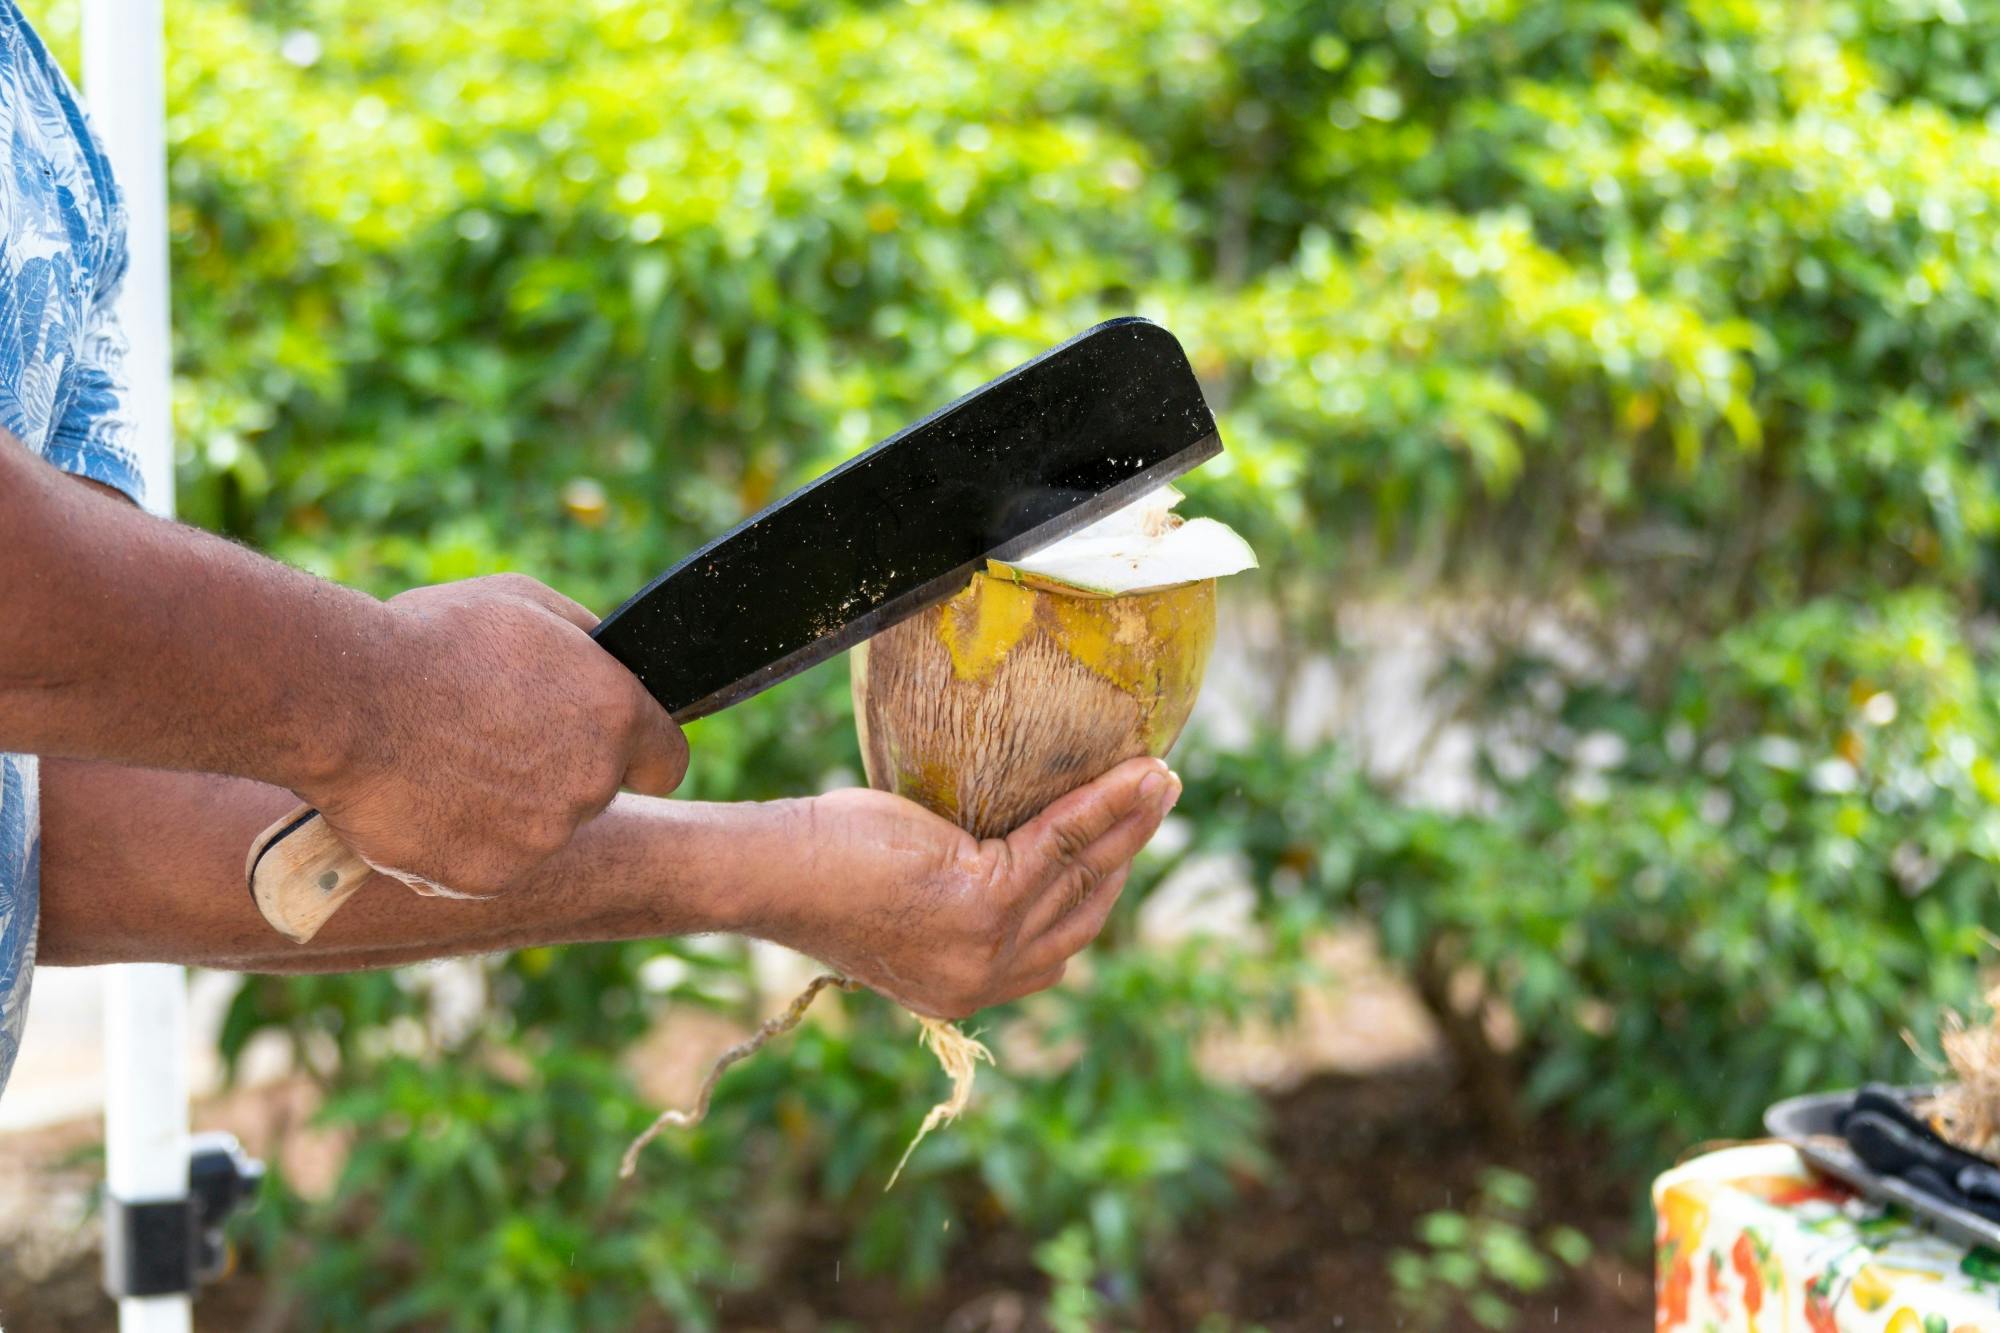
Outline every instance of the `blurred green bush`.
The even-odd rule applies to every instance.
[[[1554,1106],[1603,1132],[1631,1180],[1689,1141],[1748,1132],[1776,1094],[1911,1070],[1899,1035],[1971,993],[1994,908],[2000,737],[1993,698],[2000,387],[2000,5],[1990,0],[1388,0],[1024,0],[490,3],[176,0],[168,9],[182,512],[314,569],[374,589],[521,568],[603,608],[696,542],[921,412],[1102,316],[1138,309],[1177,330],[1210,385],[1232,452],[1190,480],[1194,508],[1236,523],[1266,560],[1233,594],[1278,616],[1274,718],[1359,603],[1445,609],[1455,653],[1425,705],[1475,736],[1481,797],[1471,813],[1430,809],[1340,745],[1192,746],[1185,849],[1150,860],[1132,901],[1189,854],[1237,855],[1259,890],[1261,936],[1163,955],[1131,948],[1127,913],[1086,981],[989,1021],[1073,1041],[1074,1065],[987,1079],[976,1115],[927,1144],[888,1204],[875,1187],[934,1089],[903,1027],[868,999],[729,1078],[711,1128],[655,1152],[641,1193],[618,1195],[607,1172],[643,1112],[616,1060],[666,1001],[754,1007],[749,977],[731,948],[641,944],[496,961],[493,1022],[418,1059],[398,1037],[427,1002],[420,976],[252,983],[225,1040],[281,1029],[333,1089],[325,1118],[363,1139],[331,1203],[266,1209],[269,1248],[312,1323],[604,1326],[656,1306],[693,1326],[772,1254],[773,1219],[832,1209],[860,1259],[930,1282],[968,1216],[1005,1217],[1042,1239],[1062,1318],[1081,1327],[1122,1299],[1152,1237],[1221,1202],[1260,1159],[1255,1101],[1203,1079],[1189,1053],[1200,1034],[1285,1009],[1313,930],[1358,916],[1410,970],[1494,1115]],[[693,796],[753,799],[856,777],[842,669],[831,666],[696,729]],[[34,4],[63,46],[74,14]]]

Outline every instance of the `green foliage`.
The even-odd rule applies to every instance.
[[[1108,1312],[1107,1304],[1092,1285],[1097,1270],[1087,1233],[1081,1227],[1069,1227],[1039,1246],[1035,1254],[1037,1265],[1049,1276],[1052,1288],[1048,1306],[1049,1324],[1057,1333],[1093,1333]]]
[[[614,1180],[620,1153],[651,1117],[615,1061],[584,1039],[588,1016],[476,1030],[459,1042],[414,1052],[364,1043],[349,1050],[319,1121],[355,1140],[331,1203],[307,1204],[280,1191],[253,1224],[259,1249],[301,1299],[310,1327],[615,1327],[654,1307],[690,1328],[713,1326],[712,1294],[751,1282],[807,1212],[839,1221],[860,1270],[893,1273],[914,1289],[936,1281],[953,1241],[996,1219],[1064,1240],[1043,1260],[1072,1310],[1130,1297],[1147,1244],[1229,1198],[1234,1181],[1261,1170],[1258,1106],[1247,1094],[1200,1078],[1190,1053],[1203,1036],[1275,1005],[1298,975],[1192,950],[1163,961],[1117,956],[1085,982],[1033,1006],[1013,1006],[983,1017],[989,1037],[1027,1034],[1045,1048],[1084,1042],[1080,1059],[982,1071],[977,1114],[924,1142],[891,1194],[882,1186],[938,1089],[936,1069],[905,1014],[869,996],[848,1002],[838,1022],[809,1024],[724,1078],[705,1124],[649,1147],[632,1182]],[[683,1003],[716,1002],[745,977],[718,955],[682,963],[668,995]],[[553,966],[529,951],[505,964],[588,981],[595,955]],[[325,1014],[309,1009],[268,1019],[307,1030]],[[1267,973],[1268,998],[1247,978]]]
[[[552,1046],[511,1074],[479,1059],[422,1061],[397,1056],[369,1064],[366,1080],[350,1079],[322,1111],[321,1121],[353,1136],[334,1204],[323,1208],[300,1204],[281,1191],[250,1219],[262,1251],[282,1267],[313,1328],[435,1327],[520,1330],[627,1327],[649,1308],[665,1311],[687,1328],[712,1327],[712,1292],[747,1281],[732,1259],[748,1242],[754,1187],[748,1164],[712,1141],[675,1152],[675,1167],[634,1188],[616,1180],[617,1154],[605,1149],[634,1135],[652,1117],[611,1064]]]
[[[2000,6],[1989,0],[1686,0],[1637,6],[1578,0],[1025,0],[495,3],[175,0],[169,77],[181,500],[187,516],[374,591],[515,567],[600,607],[788,487],[1028,354],[1106,315],[1140,309],[1181,334],[1218,407],[1231,452],[1190,480],[1191,508],[1234,522],[1266,557],[1230,594],[1278,616],[1271,718],[1341,643],[1341,613],[1360,602],[1465,608],[1423,706],[1471,732],[1480,790],[1470,812],[1430,809],[1348,744],[1189,749],[1185,853],[1239,856],[1261,900],[1253,938],[1166,955],[1135,949],[1128,910],[1083,983],[987,1021],[1073,1059],[987,1077],[973,1116],[925,1145],[890,1201],[874,1187],[934,1091],[934,1075],[892,1016],[864,1003],[730,1076],[712,1129],[648,1157],[660,1206],[607,1195],[602,1173],[639,1115],[615,1059],[669,1001],[748,1012],[754,990],[734,948],[636,943],[495,961],[491,1019],[443,1048],[397,1055],[431,1002],[422,976],[253,983],[238,1000],[225,1042],[282,1030],[334,1093],[326,1116],[370,1140],[329,1204],[286,1206],[287,1233],[325,1242],[290,1280],[317,1322],[419,1322],[450,1291],[477,1321],[567,1327],[564,1238],[592,1226],[592,1300],[648,1303],[698,1326],[702,1300],[771,1258],[739,1224],[747,1188],[778,1218],[825,1207],[851,1227],[856,1257],[930,1282],[976,1209],[1030,1230],[1070,1324],[1106,1317],[1159,1234],[1222,1202],[1259,1160],[1255,1102],[1205,1080],[1188,1054],[1200,1032],[1284,1010],[1303,939],[1332,919],[1365,919],[1445,1021],[1478,1096],[1559,1110],[1602,1132],[1630,1180],[1692,1140],[1747,1132],[1775,1094],[1910,1072],[1899,1033],[1968,998],[1997,906],[1993,610],[2000,597],[1996,353],[2000,353]],[[829,668],[696,727],[689,795],[738,800],[857,778],[843,674]],[[362,1220],[390,1208],[424,1219],[417,1235],[384,1240]],[[67,50],[73,10],[33,5]],[[1127,892],[1139,901],[1175,858],[1157,857]],[[476,1106],[491,1135],[445,1130]]]
[[[1486,975],[1498,978],[1540,1039],[1572,1045],[1569,1059],[1550,1058],[1528,1086],[1531,1097],[1561,1099],[1632,1138],[1641,1130],[1662,1146],[1695,1123],[1746,1133],[1775,1094],[1915,1072],[1896,1032],[1934,1024],[1936,997],[1970,993],[1994,918],[1996,732],[1989,650],[1926,596],[1900,596],[1867,608],[1825,601],[1749,623],[1690,666],[1667,713],[1648,717],[1621,700],[1576,699],[1571,710],[1624,737],[1628,757],[1597,789],[1542,804],[1512,835],[1535,856],[1514,861],[1514,876],[1538,875],[1543,885],[1490,915],[1468,912],[1465,953]],[[1479,936],[1495,927],[1547,944],[1543,960],[1505,960]],[[1646,1052],[1670,1051],[1680,1071],[1664,1082],[1645,1077]],[[1480,876],[1491,890],[1522,879]]]
[[[1388,1267],[1399,1306],[1422,1328],[1443,1328],[1452,1315],[1462,1311],[1483,1329],[1504,1330],[1515,1326],[1517,1316],[1509,1297],[1546,1290],[1564,1267],[1579,1268],[1591,1255],[1590,1241],[1572,1228],[1557,1225],[1538,1238],[1529,1229],[1536,1210],[1536,1190],[1532,1180],[1511,1171],[1493,1167],[1483,1174],[1478,1192],[1464,1211],[1440,1210],[1421,1218],[1416,1233],[1422,1248],[1397,1251]]]
[[[1994,709],[1992,645],[1931,593],[1907,592],[1866,604],[1826,599],[1761,617],[1707,645],[1669,678],[1658,703],[1646,677],[1576,679],[1558,663],[1519,649],[1481,696],[1480,712],[1505,721],[1483,754],[1494,808],[1473,816],[1411,809],[1387,798],[1336,753],[1294,754],[1278,748],[1188,759],[1189,796],[1207,846],[1242,853],[1273,906],[1304,897],[1326,910],[1365,913],[1435,1006],[1450,1012],[1452,981],[1473,982],[1481,1017],[1501,1008],[1521,1035],[1495,1051],[1482,1034],[1462,1058],[1500,1063],[1530,1107],[1558,1106],[1609,1133],[1615,1161],[1637,1179],[1694,1139],[1758,1133],[1762,1108],[1784,1094],[1920,1073],[1901,1032],[1932,1033],[1941,1000],[1973,995],[1999,915],[1993,895],[2000,841],[2000,714]]]

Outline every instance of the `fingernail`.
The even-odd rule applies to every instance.
[[[1168,775],[1172,784],[1172,790],[1167,800],[1167,808],[1171,809],[1177,802],[1183,791],[1183,782],[1179,775],[1170,771]]]
[[[1147,774],[1142,780],[1139,789],[1140,798],[1147,802],[1157,803],[1168,786],[1168,774],[1158,771]]]

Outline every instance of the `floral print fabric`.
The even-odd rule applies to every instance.
[[[132,449],[123,375],[125,345],[112,305],[126,265],[125,214],[101,146],[91,133],[74,90],[12,0],[0,0],[0,426],[56,467],[140,497],[139,470]],[[0,755],[0,1089],[17,1057],[34,960],[39,896],[39,811],[37,763],[32,756]]]
[[[1918,1227],[1898,1213],[1862,1199],[1842,1184],[1813,1174],[1790,1146],[1772,1143],[1728,1149],[1695,1159],[1661,1177],[1654,1185],[1656,1333],[2000,1333],[2000,1253],[1954,1245]]]

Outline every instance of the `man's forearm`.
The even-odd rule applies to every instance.
[[[0,431],[0,623],[0,749],[248,775],[297,789],[341,765],[357,698],[364,700],[387,652],[390,618],[377,600],[304,574],[213,536],[150,516],[66,478]]]
[[[273,932],[254,907],[244,883],[244,851],[255,834],[293,802],[289,793],[244,780],[51,759],[42,765],[43,854],[40,961],[61,966],[152,959],[244,971],[336,971],[547,944],[756,929],[759,905],[799,878],[800,803],[718,805],[624,796],[589,824],[518,893],[486,902],[425,898],[386,878],[367,886],[307,945],[297,945]]]

